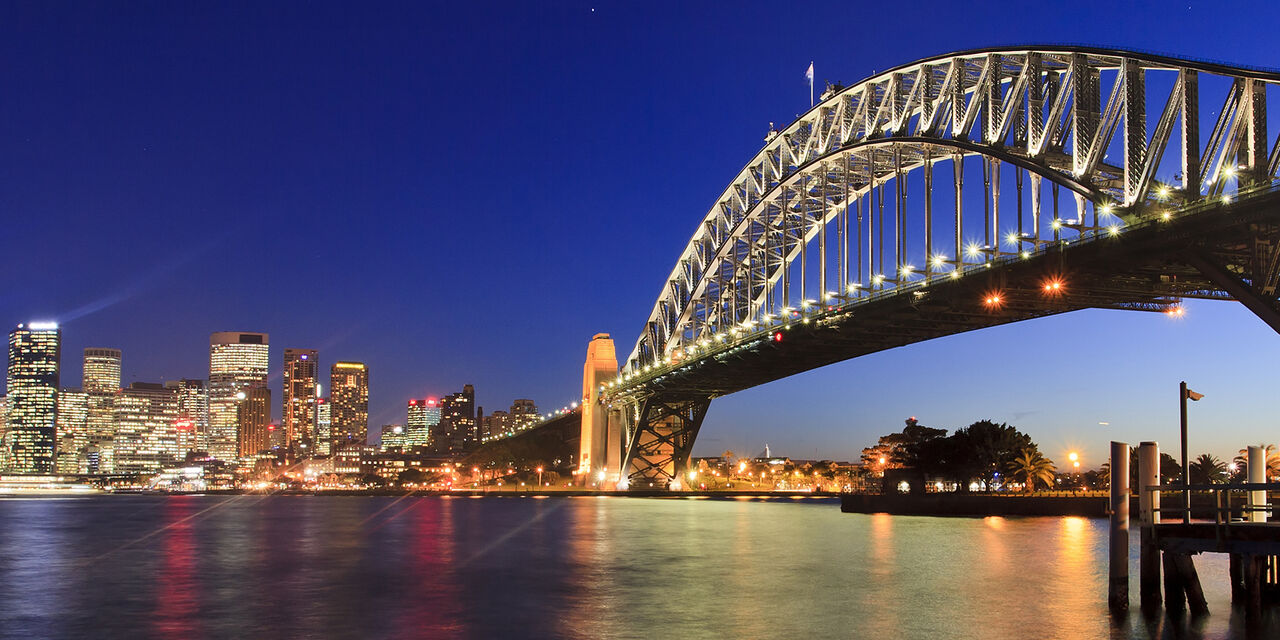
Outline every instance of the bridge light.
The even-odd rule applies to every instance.
[[[1055,218],[1052,222],[1052,228],[1056,230],[1060,229],[1062,225],[1062,223],[1060,219]]]
[[[912,274],[915,268],[911,265],[903,265],[900,269],[900,273],[905,276],[908,276]]]
[[[1020,239],[1017,233],[1011,231],[1006,237],[1006,243],[1012,245],[1016,245],[1019,243]]]
[[[1230,195],[1228,195],[1224,194],[1221,198],[1222,203],[1225,204],[1229,204],[1231,203],[1231,199]]]
[[[1177,305],[1166,310],[1165,313],[1171,317],[1178,318],[1185,316],[1185,309],[1181,305]]]
[[[1107,227],[1108,233],[1111,236],[1118,236],[1120,233],[1120,228],[1116,225],[1111,225]]]
[[[1025,250],[1021,252],[1021,257],[1024,259],[1028,259],[1030,256],[1030,252]]]
[[[1227,177],[1235,177],[1236,173],[1236,167],[1228,167],[1223,171]]]
[[[855,293],[859,287],[859,283],[850,283],[847,287],[848,293]]]
[[[939,254],[935,255],[931,258],[931,264],[936,268],[941,268],[946,264],[947,256]]]
[[[1157,190],[1157,194],[1158,198],[1162,199],[1166,199],[1170,194],[1170,188],[1166,185],[1161,185]]]
[[[971,243],[965,246],[965,254],[969,257],[978,257],[981,253],[981,248],[975,243]]]
[[[950,273],[950,277],[953,279],[958,279],[960,276],[960,272],[958,268],[953,270]]]
[[[883,274],[877,274],[872,277],[873,284],[878,285],[882,284],[884,282],[885,278]]]
[[[775,332],[772,338],[774,342],[778,342],[778,343],[782,342],[783,338],[783,334],[780,332]]]
[[[1043,287],[1044,292],[1050,294],[1055,294],[1061,292],[1063,285],[1060,279],[1051,279],[1046,281]]]
[[[999,306],[1002,302],[1002,298],[999,293],[994,293],[987,296],[984,300],[984,304],[991,307]]]
[[[1106,216],[1112,215],[1113,209],[1112,204],[1108,202],[1101,205],[1099,209],[1099,213]]]
[[[1162,221],[1169,221],[1171,218],[1171,213],[1167,211],[1166,211],[1162,213],[1160,217]]]

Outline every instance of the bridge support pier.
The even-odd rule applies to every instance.
[[[622,463],[622,476],[618,488],[648,489],[663,488],[680,489],[690,481],[687,475],[692,447],[710,403],[710,397],[691,397],[670,398],[655,394],[643,400],[633,425],[627,431],[627,444]]]

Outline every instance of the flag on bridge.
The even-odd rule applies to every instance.
[[[1187,398],[1193,401],[1198,401],[1204,397],[1204,394],[1198,393],[1193,391],[1189,388],[1186,388],[1186,394]]]
[[[811,96],[811,107],[814,103],[813,93],[814,77],[814,66],[812,60],[807,69],[805,76],[809,83]]]

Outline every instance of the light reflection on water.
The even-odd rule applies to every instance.
[[[831,500],[485,499],[346,497],[106,497],[71,500],[0,500],[0,638],[258,638],[487,638],[816,637],[1013,638],[1280,637],[1274,613],[1255,628],[1231,613],[1224,557],[1202,556],[1196,559],[1213,614],[1189,626],[1133,615],[1116,622],[1105,611],[1107,522],[1077,518],[936,518],[841,514]]]

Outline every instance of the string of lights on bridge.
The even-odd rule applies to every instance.
[[[986,271],[994,266],[1019,260],[1026,260],[1053,247],[1061,247],[1091,240],[1102,234],[1110,238],[1119,237],[1124,230],[1115,203],[1095,203],[1095,210],[1111,223],[1101,228],[1086,227],[1073,219],[1054,218],[1051,222],[1052,230],[1072,229],[1079,233],[1078,237],[1045,243],[1032,250],[1023,249],[1005,256],[993,257],[993,248],[972,241],[965,245],[965,258],[982,258],[982,262],[956,263],[945,254],[935,254],[929,261],[936,270],[955,264],[951,271],[935,272],[925,279],[873,292],[857,283],[849,283],[846,296],[830,290],[826,292],[824,303],[811,299],[802,300],[799,308],[784,307],[781,314],[764,313],[759,320],[752,319],[716,332],[713,336],[673,350],[658,363],[647,364],[635,371],[624,372],[616,380],[598,386],[603,395],[624,395],[645,382],[693,364],[699,360],[755,346],[769,341],[782,342],[786,332],[792,330],[797,323],[802,326],[818,323],[829,317],[846,313],[853,307],[888,297],[910,293],[921,297],[930,283]],[[1042,291],[1045,296],[1057,296],[1066,294],[1066,283],[1060,276],[1048,276],[1043,282]],[[1224,195],[1179,209],[1177,213],[1186,213],[1204,206],[1232,204],[1232,195]],[[1136,224],[1167,223],[1174,219],[1175,211],[1163,208],[1154,217]],[[1036,240],[1025,233],[1010,232],[1005,237],[1006,243],[1016,246]],[[999,308],[1005,300],[999,291],[987,293],[981,302],[989,308]],[[1168,185],[1159,185],[1155,190],[1156,200],[1168,202],[1173,192]],[[1178,318],[1185,316],[1185,309],[1180,302],[1163,311],[1171,317]],[[904,280],[920,272],[912,265],[903,265],[899,274]],[[872,274],[872,287],[882,286],[889,281],[884,274]],[[1224,170],[1225,178],[1235,178],[1235,167]]]

